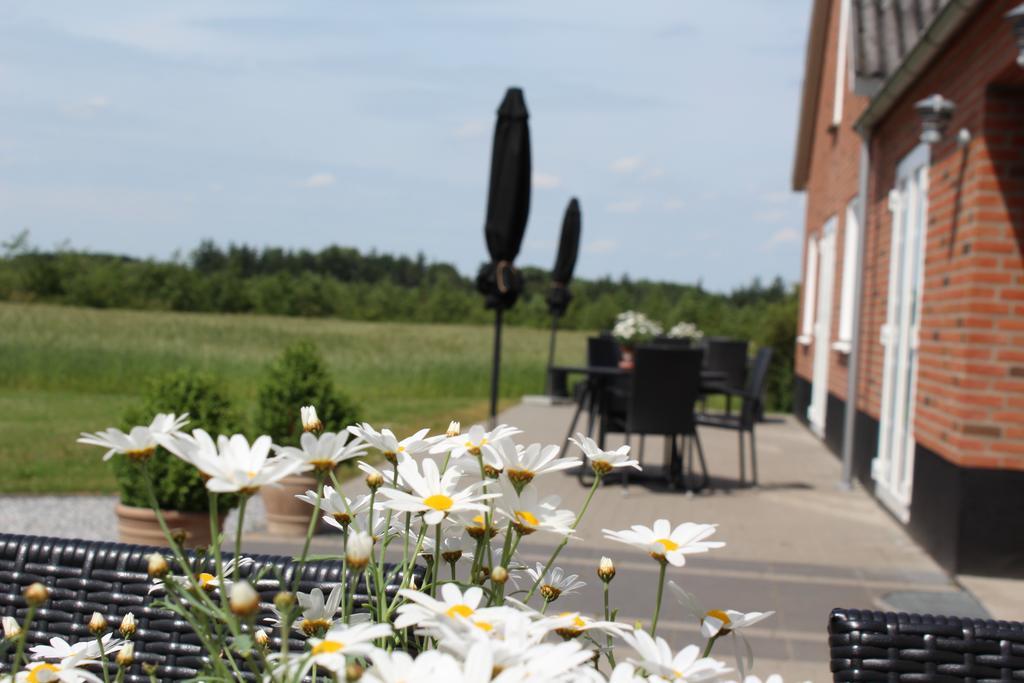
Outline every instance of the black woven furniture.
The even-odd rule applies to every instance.
[[[172,613],[152,606],[161,595],[148,593],[152,583],[147,574],[147,555],[160,550],[175,565],[169,549],[95,541],[0,534],[0,616],[15,616],[22,623],[27,611],[22,595],[23,587],[39,581],[51,589],[51,599],[37,612],[29,633],[29,644],[47,643],[54,636],[73,642],[92,638],[86,626],[93,611],[100,611],[114,628],[126,612],[133,612],[139,625],[135,635],[136,661],[125,680],[144,683],[150,679],[140,670],[143,662],[159,664],[157,676],[160,680],[177,680],[195,677],[203,664],[204,652],[189,624]],[[278,576],[290,587],[297,564],[285,556],[253,555],[254,564],[241,570],[242,577],[255,577],[263,572],[263,578],[252,583],[261,596],[261,612],[257,624],[270,615],[273,597],[281,588]],[[319,586],[326,593],[341,580],[341,562],[319,561],[304,565],[298,589],[305,593]],[[196,571],[212,571],[213,560],[188,553]],[[367,598],[365,590],[356,590],[356,605],[365,605]],[[303,648],[301,637],[293,633],[289,644],[294,649]],[[6,671],[12,660],[0,661],[0,671]],[[388,593],[393,595],[398,586],[388,586]],[[275,637],[275,647],[280,647],[280,640]]]
[[[604,388],[610,384],[619,384],[622,380],[615,378],[603,378],[599,380],[589,377],[583,381],[577,383],[573,391],[577,406],[563,442],[563,453],[567,450],[570,437],[574,436],[580,416],[585,409],[588,413],[587,428],[587,435],[592,436],[596,417],[601,407],[600,403]],[[621,356],[619,345],[612,336],[603,335],[588,338],[587,355],[587,367],[617,367]]]
[[[829,640],[831,667],[834,681],[874,681],[928,683],[963,681],[1024,681],[1024,623],[848,609],[833,609],[829,622]]]
[[[612,412],[607,415],[607,431],[625,432],[627,444],[635,433],[641,436],[639,459],[643,458],[643,434],[660,434],[670,440],[668,480],[671,487],[686,486],[678,437],[682,437],[684,444],[681,455],[688,455],[690,462],[689,471],[692,476],[692,453],[695,445],[702,471],[702,477],[689,489],[700,490],[708,484],[708,475],[702,446],[697,432],[694,406],[699,394],[701,382],[702,351],[652,344],[639,347],[635,354],[635,364],[628,393],[622,400],[626,407],[625,413]],[[631,474],[625,467],[623,472],[627,485]]]
[[[705,394],[725,393],[726,397],[726,414],[731,414],[732,397],[729,393],[730,390],[740,390],[747,384],[748,342],[724,337],[712,337],[704,341],[705,354],[704,359],[704,366],[706,370],[717,372],[723,374],[723,379],[705,385]]]
[[[751,484],[757,486],[758,478],[755,426],[762,411],[767,375],[773,353],[770,347],[759,348],[748,377],[747,386],[743,389],[722,388],[718,390],[730,397],[735,396],[742,400],[739,414],[726,413],[722,414],[700,413],[697,418],[699,425],[735,430],[739,433],[739,480],[741,485],[746,484],[746,475],[745,434],[749,434],[751,467],[752,473]]]

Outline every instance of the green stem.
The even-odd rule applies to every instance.
[[[451,578],[452,582],[457,581],[456,564],[457,561],[450,561],[449,564],[450,566]]]
[[[297,566],[294,571],[291,590],[294,593],[298,588],[301,577],[304,572],[304,567],[317,521],[320,517],[321,509],[321,504],[325,476],[323,472],[317,472],[317,494],[315,503],[307,528],[302,552]]]
[[[566,535],[561,542],[555,549],[547,562],[544,566],[543,572],[539,574],[523,601],[524,603],[528,603],[538,587],[540,582],[562,550],[567,544],[569,540],[569,535]],[[582,507],[576,518],[570,528],[574,532],[586,512],[597,489],[600,485],[602,478],[601,474],[596,473],[594,482]]]
[[[17,680],[17,675],[22,665],[22,660],[29,631],[37,609],[37,607],[30,605],[24,622],[19,637],[14,660],[12,667],[10,680],[13,681]]]
[[[603,581],[603,595],[604,621],[611,621],[610,602],[610,581]],[[606,636],[606,655],[610,666],[614,669],[616,665],[612,645],[612,637],[609,632]]]
[[[103,679],[105,683],[109,683],[108,661],[102,639],[102,634],[96,634],[96,639],[100,655],[101,664],[103,673]]]
[[[240,498],[234,550],[233,580],[237,582],[239,578],[240,563],[244,518],[249,495],[243,493]],[[221,593],[225,592],[222,588]]]
[[[663,594],[667,564],[663,559],[660,563],[660,567],[656,603],[654,611],[650,633],[653,637],[656,631],[657,623],[659,618]]]
[[[714,645],[718,637],[718,633],[709,639],[707,644],[702,654],[702,658],[707,657],[711,654]]]
[[[441,552],[442,533],[441,530],[442,525],[439,521],[435,528],[435,547],[432,565],[431,584],[431,597],[435,599],[437,592],[437,586],[440,576]]]

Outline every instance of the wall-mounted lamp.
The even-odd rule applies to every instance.
[[[1024,4],[1021,4],[1009,12],[1006,17],[1012,24],[1019,53],[1017,59],[1017,64],[1024,68]]]
[[[936,93],[917,102],[914,107],[922,121],[922,127],[920,141],[926,144],[934,144],[940,140],[952,116],[955,106],[954,102]]]
[[[968,128],[964,127],[959,130],[957,134],[957,141],[958,147],[963,148],[967,147],[970,143],[972,139],[972,134]]]

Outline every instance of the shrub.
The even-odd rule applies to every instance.
[[[150,382],[141,402],[125,414],[125,427],[148,423],[156,413],[188,412],[190,417],[186,431],[202,427],[215,438],[219,434],[232,434],[242,430],[241,421],[221,389],[221,383],[209,375],[190,370],[171,372]],[[205,485],[196,468],[159,448],[148,464],[154,484],[157,500],[161,508],[192,512],[204,512],[210,509]],[[117,458],[113,461],[122,501],[125,505],[148,507],[143,481],[137,466],[127,458]],[[218,501],[219,511],[225,511],[238,504],[235,496],[221,495]]]
[[[314,405],[320,419],[328,431],[337,431],[356,421],[356,409],[353,403],[340,392],[336,392],[325,365],[315,345],[308,341],[301,341],[286,348],[280,357],[269,365],[265,381],[259,392],[259,401],[255,427],[259,433],[270,435],[276,444],[297,446],[302,432],[300,409],[302,405]]]

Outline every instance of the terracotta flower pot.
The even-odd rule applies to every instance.
[[[127,506],[119,503],[116,507],[119,536],[121,542],[147,545],[166,546],[167,542],[154,511],[149,508]],[[184,531],[185,535],[184,545],[188,547],[198,547],[210,545],[211,540],[209,514],[205,512],[182,512],[174,510],[163,510],[162,513],[172,533],[178,530]],[[218,528],[223,527],[224,515],[219,515]]]
[[[295,496],[310,490],[316,490],[317,484],[316,478],[311,475],[301,474],[285,477],[275,486],[265,486],[260,491],[266,511],[267,532],[273,535],[290,536],[304,538],[309,523],[312,505],[299,500]],[[316,530],[323,530],[326,526],[321,520]]]

